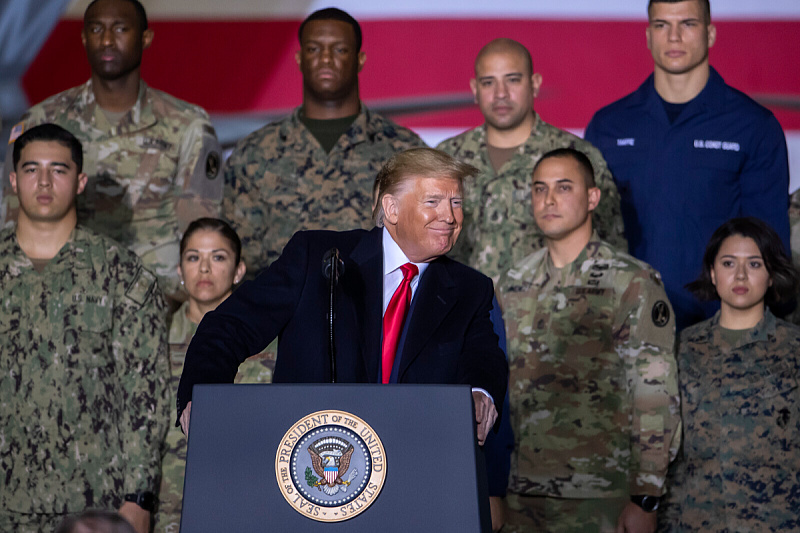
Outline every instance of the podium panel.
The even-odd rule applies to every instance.
[[[474,438],[474,417],[470,387],[457,385],[381,385],[337,384],[326,385],[250,384],[246,385],[197,385],[194,390],[181,526],[182,533],[297,531],[408,533],[412,531],[465,532],[491,531],[483,458]],[[373,483],[351,480],[354,474],[375,468],[382,486],[377,492]],[[296,501],[301,492],[316,501],[324,501],[324,488],[338,499],[321,507]],[[314,441],[316,432],[328,430],[338,418],[343,439],[325,437]],[[341,413],[354,415],[346,424]],[[339,481],[334,463],[341,464]],[[299,475],[287,476],[292,467]],[[347,447],[352,441],[356,450]]]

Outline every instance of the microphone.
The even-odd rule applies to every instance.
[[[340,253],[337,248],[333,247],[324,254],[323,259],[322,273],[325,279],[330,279],[335,265],[335,276],[334,280],[338,282],[338,278],[344,273],[345,266],[343,261],[340,257]]]

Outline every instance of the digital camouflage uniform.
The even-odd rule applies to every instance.
[[[24,531],[15,523],[29,521],[34,514],[41,515],[41,531],[52,532],[52,524],[64,515],[90,508],[118,509],[127,493],[157,490],[160,476],[160,452],[170,418],[165,304],[154,275],[144,269],[138,257],[111,240],[78,226],[60,251],[39,274],[19,246],[14,227],[0,232],[0,416],[0,531]]]
[[[760,323],[731,345],[719,323],[719,314],[681,332],[678,355],[685,436],[681,455],[670,468],[670,491],[660,523],[662,531],[696,532],[800,532],[800,328],[776,318],[768,310]]]
[[[261,128],[240,141],[228,160],[225,171],[225,195],[222,212],[241,238],[243,257],[250,273],[254,275],[269,266],[278,256],[293,234],[300,230],[347,230],[359,228],[372,229],[372,189],[378,172],[389,158],[396,153],[410,148],[424,146],[420,138],[408,129],[399,126],[362,105],[360,114],[328,154],[301,121],[299,107],[289,117]]]
[[[794,264],[800,269],[800,188],[790,196],[789,216],[791,256]],[[798,298],[798,305],[792,313],[786,317],[786,320],[800,326],[800,298]]]
[[[534,165],[547,152],[561,148],[574,148],[586,154],[594,167],[596,184],[602,193],[599,204],[593,213],[593,223],[600,237],[620,250],[627,252],[627,243],[624,236],[619,193],[601,153],[588,142],[543,121],[537,114],[530,136],[513,157],[501,167],[500,172],[496,174],[489,159],[486,141],[486,125],[481,126],[444,141],[437,148],[466,163],[473,165],[482,172],[477,176],[464,179],[464,228],[450,256],[477,269],[497,282],[503,273],[522,259],[545,246],[544,236],[534,221],[531,205],[532,174]]]
[[[186,461],[187,443],[186,438],[179,427],[171,426],[166,439],[166,450],[162,462],[162,479],[154,531],[158,533],[178,533],[179,529],[182,504],[184,475]],[[172,397],[172,405],[176,404],[176,397],[179,383],[183,368],[186,352],[198,325],[190,321],[186,314],[189,305],[186,301],[173,317],[169,333],[170,362],[171,370],[170,385]],[[277,339],[260,354],[250,357],[241,364],[234,383],[271,383],[277,350]]]
[[[158,276],[159,284],[167,295],[175,295],[180,289],[176,268],[179,261],[179,243],[182,233],[191,221],[204,216],[218,217],[224,183],[219,175],[220,147],[206,112],[201,108],[149,87],[142,80],[137,102],[117,126],[112,126],[95,100],[91,80],[54,96],[33,107],[21,118],[25,130],[45,122],[54,122],[72,133],[82,142],[84,153],[84,171],[90,176],[85,191],[77,197],[78,221],[86,227],[113,238],[139,255],[146,267]],[[16,220],[18,201],[11,191],[7,177],[13,164],[7,164],[4,197],[5,221]],[[11,161],[13,142],[8,146],[7,161]]]
[[[498,294],[506,325],[510,374],[509,390],[512,426],[515,436],[509,483],[509,531],[535,531],[533,525],[513,527],[534,519],[524,507],[514,509],[514,503],[531,496],[559,502],[563,499],[599,500],[599,504],[581,513],[554,513],[545,526],[551,531],[605,531],[606,528],[592,529],[585,520],[598,517],[611,508],[618,510],[633,495],[662,495],[668,463],[675,456],[680,439],[679,398],[674,354],[675,334],[674,317],[658,273],[647,265],[597,239],[596,233],[575,261],[561,269],[554,268],[545,247],[512,267],[499,283]],[[607,521],[617,522],[615,514]]]

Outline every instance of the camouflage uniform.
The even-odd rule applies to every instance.
[[[225,195],[222,212],[242,239],[244,259],[250,273],[254,275],[269,266],[278,256],[293,234],[300,230],[348,230],[357,228],[372,229],[372,188],[377,174],[386,161],[397,152],[424,145],[420,138],[408,129],[399,126],[362,105],[360,114],[330,152],[326,153],[313,135],[300,121],[300,107],[289,117],[261,128],[240,141],[227,162],[225,173]]]
[[[800,188],[790,196],[789,216],[790,230],[791,233],[790,238],[791,254],[793,262],[800,269]],[[790,315],[786,316],[786,320],[800,326],[800,301],[798,301],[798,305]]]
[[[162,479],[159,497],[159,507],[156,516],[154,532],[159,533],[178,533],[179,529],[182,504],[184,475],[186,460],[186,439],[180,428],[172,426],[168,432],[165,444],[166,450],[162,460]],[[176,395],[187,349],[198,325],[190,321],[186,314],[189,305],[187,301],[173,316],[169,334],[169,338],[171,373],[170,384],[172,392],[172,405],[176,404]],[[251,357],[241,364],[235,379],[235,383],[271,383],[277,349],[277,340],[272,343],[260,354]]]
[[[800,532],[800,328],[776,318],[767,310],[761,322],[732,344],[719,324],[719,314],[681,332],[678,357],[682,400],[682,416],[686,431],[683,452],[670,468],[670,491],[661,520],[662,531],[742,532]]]
[[[516,435],[509,482],[510,531],[514,531],[514,511],[524,517],[525,508],[514,509],[512,503],[527,496],[561,499],[596,499],[601,503],[592,511],[600,516],[608,508],[616,508],[631,495],[662,495],[669,460],[675,456],[680,438],[679,398],[674,354],[675,336],[674,318],[658,273],[645,264],[599,240],[596,234],[575,261],[561,269],[554,269],[546,247],[517,263],[502,279],[497,291],[506,324],[510,373],[509,388],[512,426]],[[580,515],[556,515],[547,524],[548,530],[589,531]],[[516,531],[534,530],[520,526]]]
[[[560,148],[574,148],[587,154],[594,168],[597,187],[602,191],[601,201],[593,213],[593,223],[600,237],[620,250],[627,252],[627,243],[624,236],[619,193],[601,153],[586,141],[546,123],[537,114],[530,136],[513,157],[496,174],[489,159],[484,125],[442,142],[437,148],[480,169],[481,175],[465,179],[464,216],[464,229],[450,256],[477,269],[497,282],[503,273],[522,259],[545,246],[544,237],[535,222],[531,208],[532,171],[535,164],[545,153]]]
[[[148,87],[142,80],[137,102],[117,126],[112,126],[95,100],[91,80],[87,83],[60,93],[31,108],[22,119],[25,130],[45,122],[53,122],[73,133],[84,146],[84,171],[90,176],[85,191],[77,197],[78,219],[85,227],[113,238],[139,255],[145,266],[158,276],[159,284],[167,295],[175,295],[180,289],[176,269],[179,259],[179,241],[182,233],[192,220],[205,216],[215,217],[219,215],[223,184],[219,177],[220,147],[205,110]],[[11,163],[6,168],[4,197],[5,221],[16,220],[18,203],[8,184],[7,175],[11,168]],[[11,143],[6,159],[11,162]]]
[[[0,524],[29,521],[32,515],[41,515],[41,530],[49,532],[54,519],[92,507],[118,509],[125,494],[157,489],[160,475],[160,452],[169,420],[165,304],[154,275],[144,269],[139,258],[113,241],[78,226],[60,251],[39,274],[19,246],[14,227],[0,231],[0,411]]]

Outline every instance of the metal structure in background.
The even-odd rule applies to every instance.
[[[2,138],[7,140],[10,128],[19,116],[27,110],[30,105],[20,83],[23,76],[60,19],[70,0],[0,0],[0,114],[3,118]],[[3,150],[0,157],[5,156]]]

